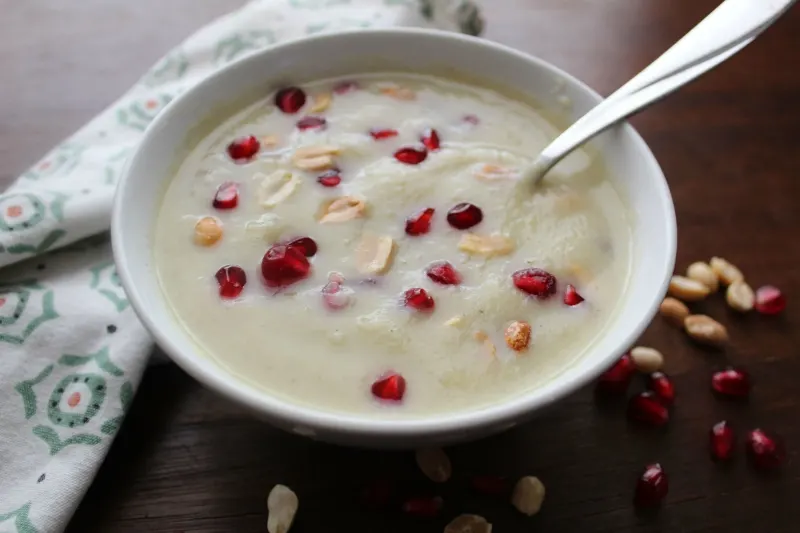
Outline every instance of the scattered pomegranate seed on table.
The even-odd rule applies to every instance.
[[[766,315],[777,315],[784,311],[786,304],[786,299],[778,288],[773,286],[768,285],[757,288],[755,295],[755,308],[757,312]]]
[[[326,171],[320,175],[317,179],[318,183],[326,187],[334,187],[338,186],[341,182],[341,177],[339,168],[333,168]]]
[[[247,277],[245,272],[240,266],[229,265],[221,268],[216,272],[215,277],[219,286],[219,294],[221,298],[230,299],[238,297],[241,293],[247,281]]]
[[[511,488],[509,480],[500,476],[486,475],[480,475],[474,476],[470,479],[470,485],[473,490],[479,493],[488,495],[497,496],[505,494],[509,492]]]
[[[762,469],[775,469],[782,465],[786,458],[786,451],[782,439],[776,435],[770,434],[761,429],[755,429],[747,433],[746,438],[746,446],[748,455],[755,466]]]
[[[427,208],[406,219],[405,232],[411,236],[417,236],[428,233],[430,231],[431,221],[435,211],[434,208]]]
[[[286,286],[296,282],[304,278],[309,274],[311,267],[304,253],[299,247],[290,247],[286,245],[279,244],[271,247],[264,256],[261,263],[261,269],[262,275],[268,287],[277,287]]]
[[[621,395],[626,392],[634,374],[636,373],[636,368],[630,354],[626,353],[610,368],[601,375],[598,380],[596,386],[596,392],[605,395]]]
[[[251,135],[250,136],[238,138],[231,142],[227,147],[227,152],[230,158],[237,162],[247,161],[257,154],[260,148],[260,144],[257,138]]]
[[[429,151],[437,151],[440,147],[440,139],[438,133],[435,129],[429,128],[423,134],[420,139],[420,140]]]
[[[665,406],[671,406],[674,402],[675,396],[674,385],[668,376],[662,372],[659,371],[651,373],[648,377],[648,381],[647,385],[649,390],[653,392],[657,399]]]
[[[459,203],[449,210],[446,217],[449,224],[453,227],[460,230],[468,229],[480,223],[483,219],[483,214],[481,209],[473,204],[469,203]]]
[[[239,196],[238,185],[233,182],[223,182],[218,188],[215,194],[212,202],[212,206],[217,209],[232,209],[237,207]]]
[[[422,163],[427,157],[427,150],[410,147],[405,147],[398,150],[394,153],[394,158],[402,163],[412,165],[416,165]]]
[[[428,312],[433,310],[435,306],[434,300],[423,288],[412,288],[405,291],[404,296],[404,304],[408,307],[412,308],[418,311],[423,311]]]
[[[377,140],[381,140],[398,136],[398,131],[394,129],[374,129],[369,132],[373,139]]]
[[[296,124],[297,128],[302,131],[312,130],[322,130],[327,127],[327,123],[326,119],[322,117],[312,116],[308,116],[299,120]]]
[[[723,396],[741,398],[748,397],[750,390],[750,382],[748,374],[741,369],[729,368],[724,370],[716,372],[712,375],[711,383],[714,391]]]
[[[276,94],[275,99],[276,106],[284,113],[293,114],[299,111],[304,105],[306,101],[306,95],[304,91],[297,87],[290,87],[279,90]]]
[[[377,509],[382,509],[387,507],[391,500],[393,492],[393,485],[388,479],[378,479],[371,482],[364,490],[362,494],[362,501],[369,507]]]
[[[446,261],[439,261],[429,265],[426,271],[426,275],[433,281],[439,284],[446,285],[457,285],[461,283],[462,277],[450,263]]]
[[[583,302],[585,299],[579,294],[574,286],[567,283],[564,295],[564,303],[569,306],[575,306]]]
[[[633,396],[629,399],[627,411],[628,418],[634,422],[649,426],[657,427],[666,425],[669,420],[669,412],[667,408],[652,391],[646,391]]]
[[[647,466],[637,482],[634,499],[635,506],[644,507],[652,507],[658,505],[666,496],[669,488],[667,475],[662,468],[660,464],[656,463]]]
[[[438,515],[443,506],[443,501],[441,497],[435,496],[437,497],[425,497],[411,498],[402,503],[402,511],[408,515],[419,518],[432,518]]]
[[[529,268],[516,271],[512,275],[512,279],[515,286],[520,290],[530,295],[536,296],[539,299],[544,300],[556,293],[557,287],[557,280],[553,275],[539,268]]]
[[[729,460],[733,455],[735,447],[735,436],[732,426],[726,421],[720,421],[711,428],[710,433],[710,438],[709,442],[711,455],[713,459],[723,461]]]
[[[286,246],[291,248],[292,247],[298,248],[306,257],[312,257],[317,254],[318,249],[317,245],[315,241],[309,237],[299,237],[291,240],[286,243]]]

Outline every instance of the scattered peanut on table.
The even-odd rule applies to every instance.
[[[273,487],[269,494],[267,502],[268,510],[268,516],[267,529],[269,533],[287,533],[292,524],[299,505],[299,501],[297,495],[289,488],[283,485],[278,484]]]
[[[705,298],[710,293],[710,289],[704,284],[698,281],[683,276],[673,275],[670,281],[668,289],[670,295],[681,300],[691,302],[699,301]]]
[[[668,321],[683,330],[685,318],[690,315],[690,311],[686,305],[678,299],[671,297],[666,297],[660,306],[660,314]]]
[[[657,350],[651,347],[637,346],[630,351],[630,355],[636,368],[641,372],[649,374],[660,370],[663,365],[664,361],[663,355]]]
[[[703,284],[709,288],[710,292],[716,292],[719,288],[719,280],[716,274],[709,264],[702,262],[695,262],[690,265],[687,270],[686,277],[699,282]]]
[[[481,516],[469,514],[464,514],[457,517],[445,526],[444,533],[491,533],[492,529],[492,525],[486,519]]]
[[[513,490],[511,501],[515,508],[522,513],[529,516],[533,516],[539,512],[545,497],[545,488],[543,484],[537,477],[531,476],[525,476],[518,481]]]
[[[743,280],[737,280],[729,285],[726,292],[726,303],[733,309],[740,312],[747,312],[753,309],[755,302],[755,294],[751,287]]]
[[[706,315],[690,315],[685,319],[684,324],[687,333],[690,337],[698,342],[714,346],[721,346],[727,343],[729,338],[726,327],[721,324],[712,318]]]
[[[440,448],[426,448],[417,450],[415,456],[417,464],[425,476],[437,483],[444,483],[449,479],[452,473],[452,468],[451,463],[446,453]]]
[[[744,274],[734,265],[723,258],[717,257],[713,257],[710,261],[710,267],[717,276],[720,282],[725,285],[729,285],[736,281],[744,281]]]

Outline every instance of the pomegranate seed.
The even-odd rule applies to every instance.
[[[239,198],[238,185],[233,182],[223,182],[218,188],[213,199],[212,206],[217,209],[232,209],[237,207]]]
[[[429,128],[423,134],[420,139],[420,140],[429,151],[437,151],[440,147],[440,139],[438,133],[435,129]]]
[[[393,489],[392,483],[388,480],[383,479],[379,479],[372,482],[364,489],[362,497],[363,502],[369,507],[377,509],[382,509],[388,506],[392,497]]]
[[[486,475],[474,476],[470,481],[470,485],[472,489],[479,493],[489,495],[501,495],[510,492],[510,485],[507,479],[498,476]]]
[[[404,296],[404,304],[408,307],[410,307],[418,311],[430,312],[434,309],[435,305],[434,299],[423,288],[412,288],[405,291]]]
[[[650,426],[663,426],[669,421],[669,413],[666,407],[661,403],[656,395],[650,391],[645,391],[634,396],[629,399],[627,412],[629,420]]]
[[[311,268],[309,263],[304,254],[306,249],[298,247],[292,247],[281,244],[276,244],[269,249],[264,256],[261,263],[261,269],[262,275],[267,285],[271,287],[287,286],[304,278],[309,274]]]
[[[735,437],[734,432],[730,424],[724,420],[714,425],[710,431],[710,451],[713,459],[725,461],[730,459],[733,455],[735,443]]]
[[[306,101],[306,95],[304,91],[297,87],[290,87],[277,91],[275,98],[275,105],[283,112],[289,114],[293,114],[300,110],[304,105]]]
[[[473,204],[469,203],[459,203],[450,209],[447,214],[447,222],[453,227],[460,230],[468,229],[480,223],[483,218],[482,210]]]
[[[339,83],[333,88],[333,92],[337,94],[345,94],[357,90],[359,87],[357,83],[352,81],[345,81]]]
[[[293,239],[286,243],[286,247],[295,247],[299,249],[306,257],[313,257],[317,253],[318,249],[317,245],[315,241],[309,237],[299,237],[294,239]]]
[[[478,117],[476,115],[472,114],[468,114],[463,117],[463,121],[469,123],[473,125],[477,125],[480,121]]]
[[[305,131],[310,129],[321,130],[325,129],[327,126],[327,122],[325,118],[321,117],[312,116],[308,116],[303,118],[296,123],[297,128],[302,131]]]
[[[544,300],[555,294],[557,287],[557,280],[553,275],[541,269],[535,268],[527,268],[513,273],[512,278],[514,285],[520,290],[530,295],[536,296],[539,299]]]
[[[323,299],[327,307],[332,310],[339,310],[347,307],[351,303],[352,297],[352,289],[343,287],[341,283],[336,281],[330,281],[322,288]]]
[[[400,374],[394,373],[389,373],[380,378],[373,383],[371,387],[371,391],[374,396],[380,399],[390,401],[399,401],[403,398],[406,388],[406,381]]]
[[[338,168],[334,168],[326,171],[320,175],[317,179],[318,183],[326,187],[333,187],[338,186],[341,182],[340,170]]]
[[[437,516],[441,510],[443,505],[442,497],[425,498],[412,498],[405,501],[402,506],[403,512],[414,517],[425,518],[431,518]]]
[[[781,438],[776,435],[768,433],[761,429],[755,429],[747,433],[746,440],[746,447],[750,458],[754,465],[763,469],[773,469],[782,465],[786,458],[786,452],[784,444]]]
[[[625,393],[636,370],[635,365],[629,353],[624,353],[621,357],[612,367],[602,374],[598,380],[596,387],[596,391],[601,394],[614,395],[621,395]]]
[[[427,151],[423,149],[418,149],[411,147],[405,147],[398,150],[394,153],[394,157],[400,162],[411,165],[417,165],[424,161],[427,157]]]
[[[766,315],[775,315],[783,312],[786,306],[786,300],[779,289],[773,286],[766,285],[757,289],[756,294],[755,309],[760,313]]]
[[[634,500],[635,505],[642,507],[650,507],[658,505],[666,496],[668,492],[668,477],[660,465],[656,463],[647,466],[637,482]]]
[[[251,135],[252,136],[238,138],[231,142],[227,147],[227,153],[234,161],[238,162],[250,160],[257,153],[260,148],[260,144],[257,138]]]
[[[238,297],[246,284],[246,273],[241,267],[229,265],[221,268],[216,272],[215,276],[219,286],[219,295],[223,298],[230,299]]]
[[[430,229],[431,221],[435,211],[435,208],[427,208],[406,219],[405,231],[407,235],[416,236],[428,233]]]
[[[427,276],[434,282],[444,285],[457,285],[461,283],[462,277],[449,262],[441,261],[430,265],[426,271]]]
[[[660,402],[666,406],[671,406],[674,402],[675,396],[674,385],[668,376],[662,372],[654,372],[648,376],[648,387],[655,395]]]
[[[398,135],[398,131],[393,129],[380,129],[378,130],[374,129],[369,132],[372,137],[376,140],[380,140],[395,137]]]
[[[715,372],[712,376],[711,384],[714,391],[724,396],[743,398],[748,396],[750,391],[750,382],[748,374],[742,370],[733,368]]]
[[[569,306],[574,306],[579,304],[585,300],[577,291],[573,285],[567,283],[564,296],[564,303]]]

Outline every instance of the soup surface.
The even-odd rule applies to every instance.
[[[578,360],[613,318],[626,289],[630,265],[631,224],[628,210],[595,158],[580,150],[561,163],[535,192],[519,181],[518,173],[559,131],[534,107],[492,90],[435,77],[388,73],[345,80],[326,80],[276,92],[215,126],[188,152],[168,186],[155,228],[154,257],[163,291],[177,318],[205,354],[243,380],[288,401],[325,410],[387,418],[417,417],[478,408],[541,387]]]

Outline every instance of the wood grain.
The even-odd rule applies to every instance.
[[[442,489],[448,518],[461,511],[483,514],[495,524],[495,531],[602,532],[656,531],[795,532],[800,515],[799,423],[800,330],[796,310],[776,319],[732,314],[719,297],[698,307],[723,320],[732,331],[733,347],[721,354],[703,351],[657,319],[642,340],[667,354],[667,371],[675,377],[678,399],[666,431],[638,431],[628,426],[620,405],[597,406],[589,389],[576,393],[529,424],[502,435],[448,450],[454,462],[454,480]],[[149,369],[124,427],[68,532],[253,532],[266,530],[265,500],[268,487],[281,481],[299,493],[302,508],[293,532],[441,532],[445,519],[420,524],[395,513],[366,512],[357,500],[362,486],[377,473],[429,491],[408,453],[386,453],[338,448],[284,434],[253,419],[241,409],[200,387],[173,365]],[[678,268],[718,253],[740,265],[755,286],[768,282],[783,287],[792,304],[800,301],[800,250],[797,246],[800,190],[800,69],[796,68],[800,39],[800,11],[796,8],[755,43],[715,71],[633,120],[665,169],[675,200],[680,230]],[[6,184],[51,146],[109,104],[167,49],[200,25],[241,3],[233,0],[109,1],[104,0],[16,2],[0,0],[0,186]],[[712,9],[717,0],[491,0],[487,36],[554,62],[607,95],[648,63]],[[707,454],[707,430],[719,419],[730,419],[741,432],[757,425],[781,431],[789,444],[790,462],[778,475],[757,475],[741,455],[727,469],[711,463]],[[547,500],[541,514],[529,520],[517,515],[506,502],[477,497],[463,487],[474,473],[539,476],[547,486]],[[637,515],[631,504],[633,481],[645,463],[659,460],[670,474],[671,488],[667,502],[657,515]],[[728,362],[747,367],[757,384],[747,404],[723,403],[709,393],[709,373]]]

